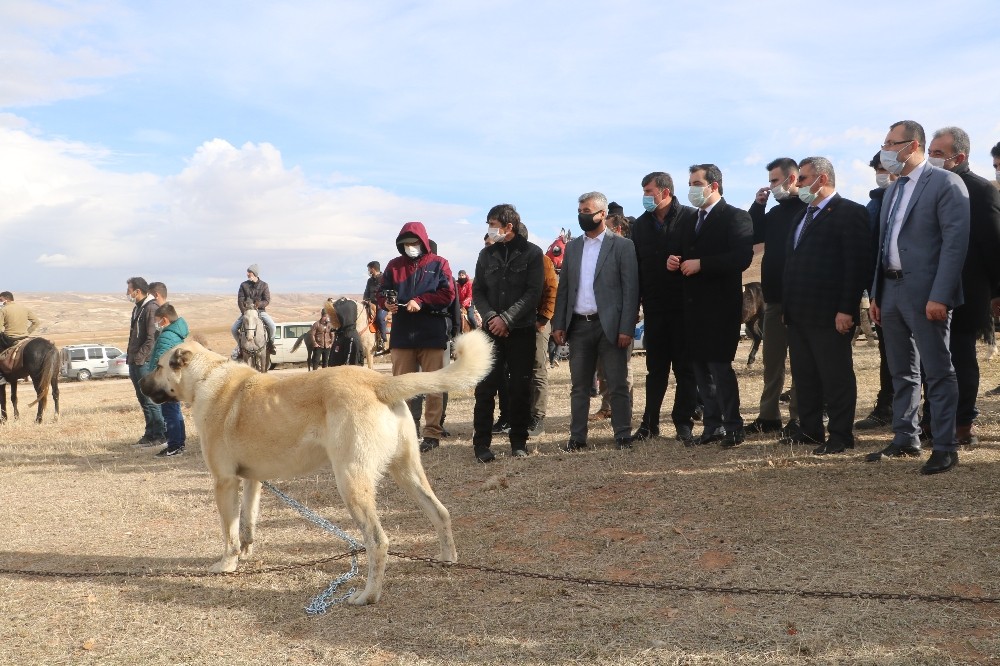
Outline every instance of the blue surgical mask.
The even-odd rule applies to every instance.
[[[644,195],[642,198],[642,205],[644,209],[648,212],[652,212],[656,209],[657,205],[654,201],[654,197],[650,195]]]
[[[698,186],[694,185],[689,188],[688,198],[690,203],[697,208],[701,208],[705,203],[707,198],[705,194],[706,186]]]

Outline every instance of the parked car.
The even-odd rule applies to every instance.
[[[110,377],[129,377],[129,368],[126,361],[127,355],[123,353],[118,356],[109,360],[107,376]]]
[[[308,359],[308,348],[304,341],[293,354],[291,350],[302,335],[309,333],[314,321],[306,322],[275,322],[275,335],[274,344],[277,353],[271,356],[272,365],[277,365],[285,363],[306,363]]]
[[[61,374],[70,379],[85,381],[93,377],[112,376],[128,376],[128,368],[124,363],[125,355],[121,350],[115,347],[101,343],[67,345],[62,348],[60,356],[61,364]],[[112,374],[112,360],[122,359],[121,365],[116,363]]]

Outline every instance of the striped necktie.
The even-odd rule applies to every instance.
[[[800,231],[795,243],[795,248],[797,248],[807,230],[814,220],[818,207],[814,206],[808,206]]]

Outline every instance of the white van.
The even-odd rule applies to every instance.
[[[124,356],[124,352],[115,347],[100,343],[70,345],[63,347],[60,356],[61,374],[70,379],[85,381],[93,377],[105,376],[109,374],[109,368],[113,360]],[[127,376],[127,368],[124,375]]]
[[[310,333],[314,321],[307,322],[275,322],[275,337],[274,344],[277,353],[271,356],[272,365],[277,365],[285,363],[307,363],[309,351],[304,341],[293,354],[291,349],[302,335]]]

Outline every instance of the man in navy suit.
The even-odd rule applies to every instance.
[[[602,362],[611,398],[611,421],[618,450],[632,447],[631,426],[632,407],[627,384],[627,371],[639,304],[637,259],[632,241],[616,234],[606,227],[608,200],[601,192],[589,192],[579,197],[578,220],[584,234],[570,241],[566,246],[557,292],[556,307],[552,322],[552,337],[560,346],[570,340],[571,410],[570,438],[564,449],[572,452],[587,446],[588,420],[590,393],[598,359]]]
[[[959,462],[955,429],[959,387],[949,351],[951,312],[964,303],[961,276],[966,257],[970,230],[970,207],[968,191],[960,176],[929,164],[925,156],[925,132],[920,124],[905,119],[892,125],[882,146],[881,166],[900,177],[886,191],[880,216],[880,242],[871,294],[870,319],[881,326],[886,339],[887,360],[893,377],[893,442],[883,450],[867,456],[871,463],[883,458],[920,454],[918,415],[922,364],[926,380],[926,392],[931,411],[933,452],[920,471],[926,475],[948,471]]]
[[[793,381],[797,388],[802,432],[788,438],[793,441],[818,443],[813,453],[820,455],[841,453],[854,446],[853,424],[857,399],[857,386],[852,357],[852,335],[859,320],[861,295],[870,277],[870,235],[867,210],[864,206],[841,197],[835,190],[836,180],[833,165],[824,157],[807,157],[798,164],[798,198],[808,206],[798,214],[787,240],[782,299],[784,320],[787,325]],[[824,404],[829,415],[829,439],[824,436],[823,412]]]

